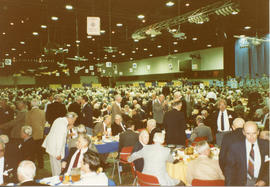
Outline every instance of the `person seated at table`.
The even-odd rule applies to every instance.
[[[128,159],[129,162],[132,162],[137,159],[142,158],[144,159],[144,165],[142,173],[152,175],[157,177],[160,185],[175,185],[179,184],[180,181],[176,179],[172,179],[168,174],[166,168],[166,162],[173,162],[173,157],[170,153],[170,149],[165,147],[164,148],[162,144],[164,143],[165,138],[164,134],[157,132],[159,133],[155,133],[154,138],[153,137],[154,144],[144,146],[140,151],[136,152],[133,153]]]
[[[218,179],[224,180],[224,177],[220,168],[218,160],[211,159],[209,156],[210,156],[210,149],[209,144],[205,141],[202,141],[198,142],[195,148],[199,156],[198,158],[189,162],[187,166],[187,170],[186,177],[188,185],[192,184],[192,180],[194,179],[209,180],[220,180]]]
[[[34,156],[35,150],[33,148],[35,144],[35,143],[32,137],[32,127],[30,126],[23,126],[21,129],[21,135],[22,141],[18,146],[21,152],[21,160],[29,160],[34,161]]]
[[[78,147],[77,146],[77,143],[79,135],[82,134],[86,134],[87,131],[86,130],[85,126],[82,124],[78,125],[80,126],[74,127],[71,129],[75,128],[77,130],[73,130],[76,132],[76,135],[72,133],[69,133],[68,138],[69,142],[68,140],[68,147],[69,149],[74,148]]]
[[[200,115],[199,114],[196,118],[196,122],[197,126],[193,131],[189,140],[191,141],[189,142],[194,142],[195,139],[199,137],[206,137],[208,142],[212,142],[213,140],[211,128],[207,126],[203,123],[203,117]]]
[[[36,174],[36,168],[35,164],[31,161],[27,160],[21,161],[17,169],[17,176],[19,183],[16,185],[25,186],[50,186],[48,185],[37,183],[34,179],[34,178]]]
[[[115,116],[115,120],[111,127],[112,132],[112,136],[118,135],[120,133],[126,131],[126,127],[123,123],[122,120],[123,122],[121,115],[117,114]]]
[[[96,124],[93,131],[93,135],[96,136],[99,134],[106,135],[110,135],[110,132],[108,130],[111,126],[111,119],[112,119],[110,115],[105,115],[104,117],[104,121]]]
[[[102,168],[100,167],[101,163],[98,154],[91,151],[87,151],[89,152],[84,153],[83,160],[82,158],[81,165],[81,180],[77,182],[73,183],[73,185],[93,185],[98,186],[96,185],[108,186],[108,178],[104,172],[102,172]]]
[[[161,129],[157,127],[156,126],[156,120],[154,119],[149,119],[147,122],[147,126],[146,128],[149,134],[149,140],[148,144],[153,144],[153,138],[155,133],[157,132],[161,132]]]
[[[140,150],[145,146],[148,144],[149,140],[149,134],[147,130],[142,130],[139,135],[139,142],[138,140],[136,144],[135,144],[133,148],[132,153],[136,152]],[[133,161],[135,168],[137,171],[142,172],[144,165],[144,160],[145,159],[141,158]]]
[[[127,130],[121,133],[119,137],[119,151],[120,153],[123,147],[131,146],[133,147],[138,141],[138,134],[135,132],[134,131],[135,125],[133,121],[128,121],[126,125]]]
[[[63,174],[67,172],[69,174],[72,168],[77,168],[81,167],[81,161],[83,158],[84,153],[88,151],[89,149],[88,147],[91,141],[89,136],[86,134],[80,134],[77,141],[77,149],[71,149],[69,154],[67,158],[64,159],[61,163],[61,168],[62,172],[61,173]]]

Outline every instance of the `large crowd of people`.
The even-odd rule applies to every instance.
[[[166,172],[166,161],[173,161],[169,148],[165,148],[163,144],[178,147],[191,145],[199,138],[206,140],[196,144],[196,149],[199,154],[199,158],[188,165],[187,176],[188,184],[192,184],[192,179],[197,178],[210,180],[223,179],[226,185],[269,185],[269,93],[269,85],[264,83],[268,80],[265,76],[259,81],[251,79],[241,80],[231,79],[225,84],[214,82],[208,85],[183,79],[181,86],[146,87],[120,86],[113,88],[104,87],[96,88],[87,87],[79,88],[61,88],[55,89],[45,88],[1,88],[0,111],[0,167],[0,184],[25,182],[20,175],[21,171],[30,172],[32,182],[34,177],[36,168],[44,168],[44,151],[49,155],[52,177],[69,171],[73,168],[80,167],[84,174],[79,184],[97,184],[108,185],[107,175],[99,170],[108,166],[106,162],[107,155],[100,156],[88,136],[119,136],[119,153],[124,146],[133,146],[134,150],[128,161],[135,163],[135,168],[144,173],[157,176],[160,185],[174,185],[181,184],[181,181],[173,179]],[[221,150],[218,163],[209,159],[209,148],[210,144],[218,146]],[[185,133],[187,129],[192,132],[189,139]]]

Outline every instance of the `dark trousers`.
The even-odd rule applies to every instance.
[[[37,160],[38,164],[39,169],[40,168],[43,168],[44,166],[43,151],[42,145],[43,141],[43,139],[38,139],[40,140],[34,140],[35,144],[35,148],[34,146],[35,149],[34,160]]]

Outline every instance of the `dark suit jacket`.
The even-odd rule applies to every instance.
[[[211,127],[213,133],[216,134],[217,132],[217,123],[219,112],[219,110],[215,111],[211,116],[208,117],[210,117],[210,121],[208,122],[210,122],[209,126]],[[227,110],[227,112],[228,118],[231,114],[232,118],[229,118],[230,128],[232,125],[232,123],[235,117],[235,116],[234,112]]]
[[[86,127],[93,128],[93,118],[92,120],[93,115],[93,111],[92,107],[88,102],[87,106],[86,104],[82,110],[81,119],[80,118],[80,123],[85,125]]]
[[[138,141],[138,134],[133,131],[129,129],[127,130],[126,131],[121,133],[119,137],[119,153],[123,147],[132,146],[134,146]]]
[[[12,172],[15,172],[19,163],[22,159],[22,154],[21,149],[19,149],[20,140],[16,139],[10,139],[9,143],[6,144],[5,151],[5,161],[8,166],[8,168],[14,168]],[[16,175],[15,177],[17,177]]]
[[[149,135],[149,140],[148,144],[151,145],[149,144],[153,144],[153,138],[155,133],[158,132],[162,132],[160,128],[157,127],[153,129]]]
[[[76,151],[78,149],[76,147],[72,147],[69,151],[68,156],[66,157],[61,161],[63,161],[67,162],[66,167],[67,168],[63,168],[65,169],[61,171],[61,175],[65,173],[66,173],[70,163],[72,157]]]
[[[186,127],[186,122],[184,113],[175,109],[173,109],[165,113],[164,118],[164,125],[166,133],[165,136],[165,140],[167,144],[185,145],[186,137],[185,131]]]
[[[220,152],[219,155],[219,163],[220,167],[224,174],[224,168],[226,164],[226,158],[229,151],[230,146],[236,142],[237,142],[245,138],[242,131],[243,129],[241,128],[239,128],[223,136]]]
[[[121,126],[116,124],[115,121],[111,126],[112,132],[112,136],[114,136],[122,132],[123,132],[123,130]],[[126,130],[124,123],[123,125]]]
[[[133,161],[136,171],[142,172],[143,170],[144,163],[144,159],[143,158],[139,158],[139,159]],[[133,149],[132,153],[136,152],[142,149],[143,147],[143,146],[140,142],[139,140],[134,146]]]
[[[79,125],[80,123],[80,121],[79,121],[81,117],[81,107],[79,103],[75,102],[71,104],[70,104],[68,108],[69,113],[70,112],[74,112],[78,114],[78,117],[75,122],[75,125]]]
[[[47,107],[46,115],[46,119],[49,123],[51,125],[53,124],[54,120],[58,118],[59,117],[64,117],[66,115],[67,111],[65,105],[61,103],[57,102],[54,102],[50,104]]]
[[[246,146],[245,139],[243,139],[231,145],[228,153],[226,159],[226,164],[224,168],[225,184],[228,186],[244,186],[246,185],[247,177],[247,169],[246,150]],[[265,156],[268,155],[269,157],[269,141],[261,140],[262,139],[257,139],[261,157],[261,167],[259,172],[258,181],[261,180],[266,181],[264,182],[269,183],[269,177],[268,179],[269,173],[269,168],[267,171],[265,168],[266,163],[264,162],[265,160]]]
[[[30,138],[24,142],[22,139],[22,141],[20,145],[21,145],[20,147],[22,155],[22,160],[29,160],[34,161],[34,159],[35,149],[33,148],[35,144],[35,143],[32,137]]]

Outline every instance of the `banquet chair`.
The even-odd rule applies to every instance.
[[[207,180],[193,179],[192,182],[192,186],[225,186],[225,181],[223,180]]]
[[[137,182],[139,186],[160,186],[159,182],[157,178],[157,177],[150,175],[142,173],[138,171],[136,171],[137,179],[138,181]]]
[[[122,183],[120,174],[122,170],[122,167],[120,167],[120,163],[123,164],[127,164],[131,166],[132,168],[132,163],[129,163],[128,160],[127,160],[130,155],[131,155],[133,148],[132,146],[127,146],[129,147],[123,147],[120,153],[119,154],[119,159],[115,160],[113,169],[112,174],[113,177],[115,168],[115,163],[116,161],[118,172],[119,180],[120,184]]]

